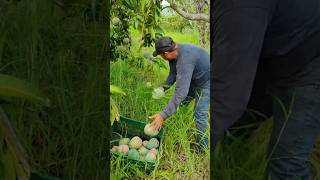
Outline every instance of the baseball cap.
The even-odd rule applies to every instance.
[[[171,37],[162,37],[156,41],[155,45],[155,49],[157,49],[153,52],[153,56],[155,57],[160,54],[164,52],[168,52],[173,51],[175,47],[175,43],[172,39]]]

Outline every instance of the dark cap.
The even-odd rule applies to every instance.
[[[155,57],[160,54],[164,52],[168,52],[173,51],[175,47],[175,43],[172,39],[171,37],[162,37],[156,41],[155,45],[155,49],[157,49],[153,52],[153,56]]]

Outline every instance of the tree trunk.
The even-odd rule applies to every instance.
[[[209,22],[209,16],[207,14],[201,13],[194,14],[188,13],[180,8],[178,8],[176,4],[170,1],[166,1],[171,5],[169,7],[171,8],[180,15],[185,18],[189,20],[204,21]]]
[[[199,22],[199,37],[200,45],[201,47],[205,47],[206,45],[206,24],[202,22]]]
[[[199,26],[199,37],[200,45],[201,47],[205,47],[206,45],[206,24],[203,22],[198,22]],[[205,3],[204,1],[200,2],[202,1],[196,1],[196,7],[197,13],[203,13],[204,11],[204,7]]]

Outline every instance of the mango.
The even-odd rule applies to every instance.
[[[147,154],[148,150],[149,151],[146,147],[142,146],[138,149],[140,150],[138,150],[140,155],[143,155]]]
[[[144,128],[144,133],[149,136],[153,137],[157,135],[159,132],[160,131],[154,130],[153,125],[152,127],[150,123],[148,123]]]
[[[129,146],[127,145],[121,145],[119,146],[118,147],[118,153],[119,153],[123,155],[127,155],[129,150]]]
[[[150,152],[148,152],[145,157],[145,160],[149,162],[155,162],[156,160],[156,155],[154,153]]]
[[[146,146],[148,149],[157,148],[159,147],[159,141],[155,138],[151,138],[148,142]]]
[[[128,157],[135,160],[139,160],[140,156],[139,157],[139,152],[135,149],[130,149],[128,153]]]
[[[144,142],[143,140],[143,145],[145,148],[148,142],[146,139]]]
[[[137,149],[141,147],[142,145],[142,139],[140,137],[136,136],[132,138],[129,143],[129,147],[135,149]]]
[[[158,154],[158,150],[154,148],[150,149],[151,150],[148,152],[153,153],[156,155]]]

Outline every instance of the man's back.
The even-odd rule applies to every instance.
[[[192,83],[196,83],[194,84],[200,86],[202,85],[210,80],[210,57],[209,55],[204,49],[194,45],[185,43],[181,43],[180,45],[179,43],[179,52],[178,56],[177,67],[179,66],[183,66],[183,64],[194,63],[194,69],[192,69],[193,73],[192,78]]]

